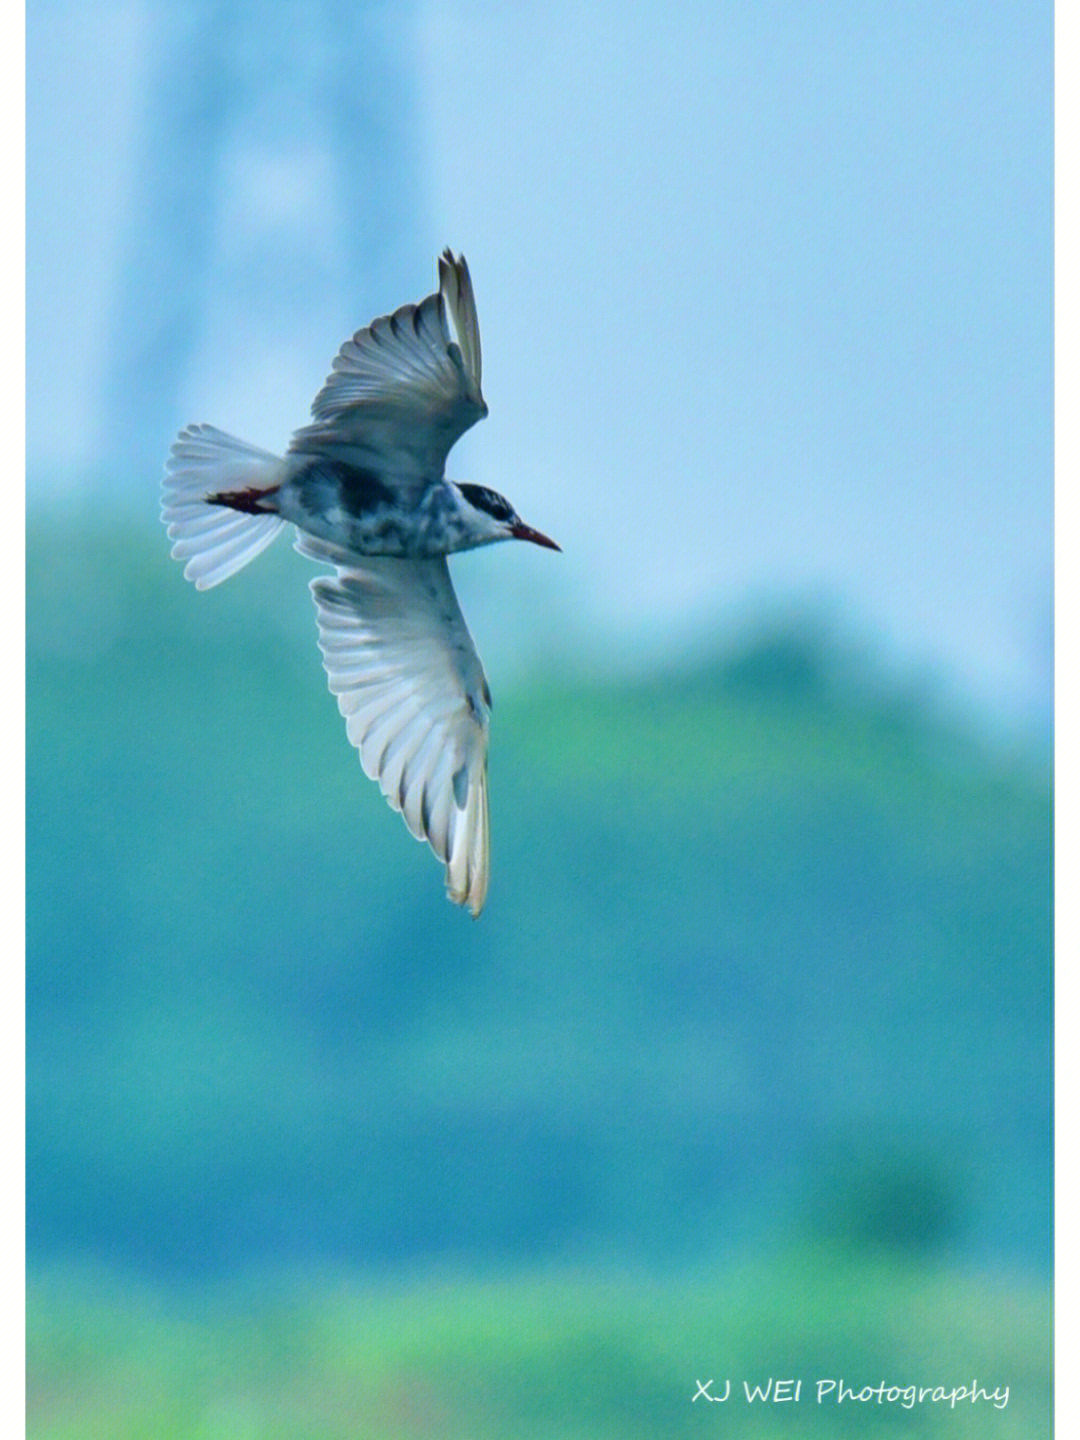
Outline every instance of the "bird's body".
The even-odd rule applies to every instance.
[[[465,497],[465,490],[444,478],[430,483],[405,504],[395,486],[375,470],[352,464],[346,459],[292,454],[285,458],[287,478],[273,496],[276,513],[309,534],[342,546],[357,555],[417,559],[433,558],[477,547],[507,537],[479,528]]]
[[[479,913],[489,885],[486,765],[490,696],[483,670],[457,603],[445,559],[449,554],[514,537],[557,549],[552,541],[524,524],[504,496],[480,487],[446,480],[446,455],[463,432],[488,412],[482,396],[479,330],[468,267],[448,251],[440,259],[440,291],[377,320],[345,343],[312,407],[313,423],[296,432],[285,457],[273,456],[206,425],[188,426],[174,442],[163,488],[163,514],[176,556],[199,589],[217,585],[255,558],[289,521],[300,532],[295,546],[303,555],[335,566],[338,576],[312,580],[324,666],[362,763],[418,838],[426,839],[445,864],[449,897]]]

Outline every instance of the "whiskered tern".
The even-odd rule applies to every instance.
[[[481,348],[475,300],[466,261],[446,250],[439,262],[439,292],[376,320],[345,342],[312,406],[312,423],[295,432],[285,457],[278,457],[206,425],[188,425],[173,443],[163,486],[162,516],[185,575],[201,590],[220,584],[261,554],[287,522],[297,529],[296,550],[336,570],[311,581],[324,668],[362,765],[417,838],[427,841],[445,865],[448,897],[479,915],[489,884],[487,760],[491,698],[484,671],[452,588],[447,555],[512,538],[559,550],[554,541],[524,523],[504,496],[480,486],[446,480],[446,457],[457,439],[488,412],[481,391]]]

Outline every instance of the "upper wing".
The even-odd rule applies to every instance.
[[[447,250],[439,260],[440,290],[417,305],[407,305],[377,320],[345,342],[335,359],[331,374],[311,405],[315,423],[295,433],[291,450],[318,453],[346,448],[353,463],[422,479],[441,476],[449,449],[465,431],[488,412],[481,391],[481,349],[475,301],[466,262]],[[451,335],[448,316],[457,338]]]
[[[305,535],[296,544],[302,554],[337,565],[337,578],[321,577],[311,581],[325,669],[366,774],[377,781],[392,807],[400,811],[414,836],[426,840],[445,865],[448,896],[478,916],[486,898],[489,873],[488,809],[486,767],[490,697],[483,669],[459,607],[444,558],[414,561],[382,557],[357,558]]]

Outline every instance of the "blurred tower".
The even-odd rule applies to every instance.
[[[399,267],[418,217],[414,137],[408,119],[415,111],[407,68],[414,7],[371,0],[342,6],[327,0],[191,0],[183,6],[152,7],[148,19],[152,49],[146,118],[132,214],[123,238],[102,394],[101,463],[156,507],[156,480],[173,433],[187,420],[210,419],[273,445],[304,419],[304,405],[346,331],[364,322],[371,293],[398,294]],[[281,415],[295,383],[306,398]]]

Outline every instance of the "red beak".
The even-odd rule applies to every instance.
[[[529,541],[538,545],[561,552],[561,547],[555,542],[540,532],[522,523],[516,523],[511,530],[513,538]]]

